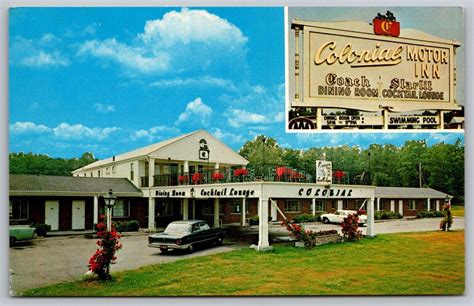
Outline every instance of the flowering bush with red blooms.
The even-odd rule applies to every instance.
[[[200,183],[202,181],[203,177],[204,176],[200,173],[194,173],[192,176],[192,180],[194,184]]]
[[[366,211],[363,209],[359,209],[357,213],[359,215],[366,215]]]
[[[118,250],[122,248],[122,244],[119,241],[120,236],[115,229],[116,228],[112,225],[111,232],[107,232],[107,227],[104,221],[105,217],[103,214],[99,218],[99,222],[97,225],[97,235],[99,239],[96,243],[99,247],[89,261],[89,270],[98,275],[99,280],[111,280],[110,269],[110,264],[114,264],[117,258],[115,254]]]
[[[218,181],[223,179],[224,177],[224,175],[223,174],[219,172],[216,172],[212,174],[212,178],[214,181]]]
[[[306,230],[300,225],[296,223],[292,223],[288,220],[282,221],[282,226],[286,226],[287,230],[289,231],[291,236],[292,236],[297,240],[303,242],[306,248],[311,249],[315,246],[316,242],[316,237],[320,236],[338,234],[337,230],[322,231],[316,232],[312,230]]]
[[[241,168],[243,169],[235,169],[234,172],[234,176],[244,176],[248,175],[248,169],[247,169]]]
[[[180,184],[187,183],[188,181],[188,176],[186,175],[180,175],[179,177],[178,175],[178,180]]]
[[[342,223],[341,224],[342,228],[342,232],[346,241],[356,241],[362,238],[362,232],[358,229],[359,225],[359,219],[358,214],[350,214],[345,218],[344,218]]]

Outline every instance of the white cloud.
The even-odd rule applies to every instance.
[[[218,128],[214,128],[210,130],[210,133],[220,140],[224,142],[231,143],[241,143],[245,141],[246,139],[241,135],[240,135],[233,133],[224,131]]]
[[[105,104],[99,103],[95,103],[94,106],[97,112],[102,113],[108,113],[115,112],[115,107],[112,105]]]
[[[100,58],[105,58],[117,62],[126,68],[127,72],[150,73],[181,73],[185,71],[210,71],[214,66],[237,70],[246,65],[241,61],[245,55],[247,39],[237,27],[226,20],[204,10],[192,10],[184,8],[180,11],[172,11],[165,14],[162,19],[150,20],[146,21],[143,32],[138,34],[128,43],[111,38],[103,40],[89,40],[81,44],[78,49],[78,55],[88,55]]]
[[[90,128],[81,124],[77,124],[71,125],[67,123],[60,123],[58,126],[52,129],[54,135],[59,138],[66,139],[80,139],[89,138],[93,139],[102,140],[106,138],[113,132],[114,132],[120,129],[116,127],[97,128],[99,127],[94,128]]]
[[[225,117],[227,117],[227,121],[230,126],[236,128],[243,126],[252,125],[257,125],[278,123],[284,121],[284,112],[272,113],[267,115],[255,113],[240,109],[231,108],[226,111]],[[259,127],[260,129],[263,127]]]
[[[146,55],[147,51],[146,48],[132,47],[117,41],[117,40],[113,38],[111,39],[107,39],[103,41],[95,40],[91,40],[87,41],[80,46],[78,50],[78,55],[90,55],[98,57],[108,58],[117,62],[127,67],[143,73],[158,72],[167,70],[169,67],[169,55],[165,53],[161,52],[151,55]]]
[[[182,8],[180,12],[172,11],[165,14],[162,19],[152,20],[146,22],[144,32],[139,35],[145,43],[154,43],[158,42],[167,46],[182,44],[186,45],[195,42],[203,42],[207,44],[220,43],[224,44],[230,48],[240,48],[248,40],[237,27],[216,15],[210,13],[205,10],[190,10],[186,8]]]
[[[150,142],[158,140],[163,138],[163,135],[168,138],[170,135],[176,135],[181,133],[180,129],[179,129],[175,127],[171,127],[162,125],[163,126],[156,126],[151,128],[147,130],[143,129],[136,131],[130,137],[132,141],[135,141],[140,139],[145,138]]]
[[[12,41],[10,55],[12,64],[22,66],[33,68],[60,67],[65,67],[70,65],[71,63],[67,56],[61,52],[60,48],[61,39],[50,33],[45,33],[40,39],[28,39],[21,36],[16,36]]]
[[[19,134],[34,133],[40,133],[49,132],[50,130],[51,129],[46,126],[41,124],[38,125],[32,122],[26,121],[28,122],[16,122],[13,124],[9,124],[9,129],[11,133]]]
[[[193,78],[181,78],[162,80],[156,81],[150,84],[150,86],[163,88],[164,87],[192,87],[190,86],[199,87],[215,87],[227,89],[231,91],[235,91],[236,87],[232,81],[220,78],[217,78],[210,76],[205,75],[205,76]]]
[[[201,98],[197,97],[195,100],[188,103],[184,112],[180,114],[176,123],[177,124],[183,123],[188,121],[197,119],[201,123],[199,124],[207,125],[213,111],[212,108],[202,102]]]

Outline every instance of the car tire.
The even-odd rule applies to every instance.
[[[168,253],[168,249],[160,249],[160,252],[163,254],[167,254]]]
[[[17,239],[15,237],[11,236],[10,235],[9,244],[11,246],[13,246],[15,244]]]
[[[223,238],[222,237],[218,237],[216,240],[216,245],[218,245],[218,246],[223,244]]]
[[[189,246],[187,250],[188,253],[191,254],[194,252],[194,248],[192,244],[190,245]]]
[[[38,236],[37,232],[35,231],[33,234],[32,239],[36,239]]]
[[[322,218],[324,219],[322,220],[324,224],[329,224],[330,223],[328,218],[324,217],[326,218]]]

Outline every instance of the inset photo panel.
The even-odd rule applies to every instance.
[[[287,131],[309,130],[317,132],[323,130],[425,130],[464,129],[464,16],[462,7],[378,7],[301,8],[289,7],[287,13],[286,37],[287,41]]]

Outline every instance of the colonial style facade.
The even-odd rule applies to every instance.
[[[367,235],[374,236],[374,211],[379,210],[397,211],[404,216],[415,216],[420,210],[441,210],[444,202],[449,196],[444,193],[428,188],[377,187],[364,185],[316,184],[310,176],[284,166],[276,166],[269,176],[260,176],[246,168],[249,162],[206,131],[200,130],[129,152],[98,161],[74,171],[72,177],[60,177],[25,175],[10,175],[10,221],[20,223],[50,223],[53,230],[92,229],[103,208],[103,196],[110,188],[119,197],[113,215],[114,220],[138,220],[141,226],[152,229],[165,226],[171,221],[183,219],[204,219],[214,226],[232,223],[246,224],[249,217],[265,220],[281,221],[285,218],[290,219],[300,214],[314,214],[325,211],[332,212],[338,209],[353,209],[366,208],[368,215]],[[269,248],[268,233],[268,222],[259,222],[259,249]]]

